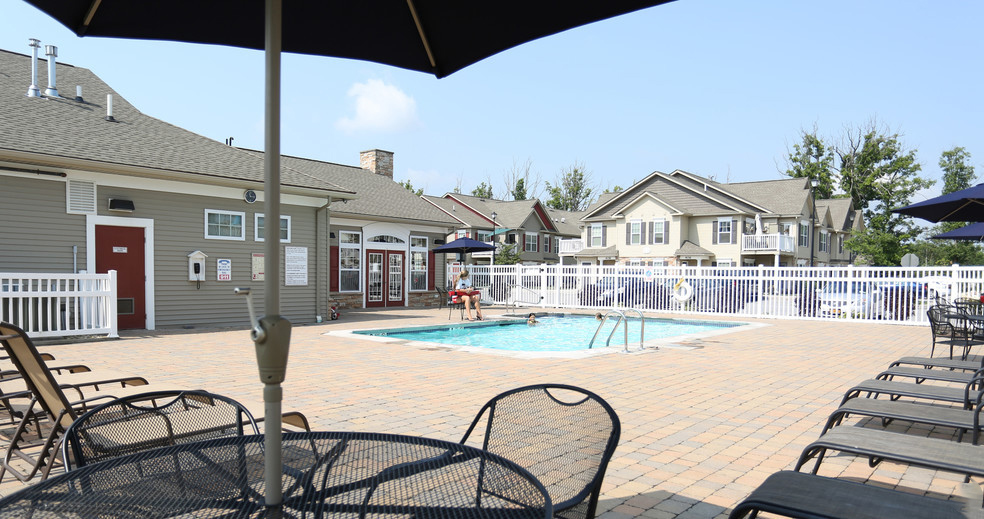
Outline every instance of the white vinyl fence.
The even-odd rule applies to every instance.
[[[118,336],[117,321],[117,283],[116,270],[103,274],[52,274],[0,273],[0,321],[13,324],[23,329],[32,337],[99,335]]]
[[[984,267],[771,267],[657,267],[540,265],[532,266],[477,266],[468,266],[474,285],[483,291],[483,301],[507,305],[600,310],[616,307],[629,307],[651,312],[766,318],[826,320],[839,319],[913,325],[927,322],[926,311],[939,297],[951,302],[964,298],[978,300],[984,291]],[[448,266],[448,279],[453,279],[462,266]]]

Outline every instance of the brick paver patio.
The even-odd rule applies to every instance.
[[[930,335],[927,328],[841,322],[761,321],[767,326],[696,341],[694,350],[665,348],[648,354],[612,354],[580,359],[524,359],[325,336],[331,330],[389,327],[448,322],[446,311],[428,308],[379,311],[347,311],[339,321],[294,329],[283,408],[304,411],[315,429],[380,431],[458,440],[483,402],[503,390],[531,383],[558,382],[589,388],[610,402],[622,420],[622,437],[606,476],[599,509],[600,518],[721,518],[771,473],[792,467],[803,448],[819,435],[822,424],[851,384],[874,375],[898,356],[928,354]],[[121,340],[42,346],[61,363],[84,363],[93,367],[140,374],[161,388],[200,388],[251,401],[262,401],[252,342],[244,330],[202,331],[129,334]],[[864,459],[831,455],[820,469],[823,475],[868,479],[916,493],[981,496],[977,484],[963,485],[961,476],[885,463],[871,470]],[[7,475],[0,486],[4,495],[23,486]],[[492,308],[487,315],[502,313]]]

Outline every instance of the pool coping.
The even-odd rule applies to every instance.
[[[729,327],[703,332],[646,340],[641,350],[635,343],[627,348],[623,345],[613,346],[604,346],[581,350],[548,352],[528,352],[439,343],[357,333],[375,330],[394,330],[409,331],[448,327],[461,328],[484,327],[497,321],[507,320],[511,321],[526,320],[528,314],[504,314],[476,322],[450,322],[446,325],[436,325],[432,324],[391,328],[383,328],[377,327],[328,331],[322,335],[351,339],[358,339],[391,344],[399,344],[417,349],[437,351],[457,351],[524,359],[574,359],[587,358],[616,353],[635,355],[654,353],[665,349],[692,350],[703,348],[700,344],[692,344],[709,337],[770,326],[768,323],[744,321],[676,318],[646,316],[646,320],[715,322],[733,324]],[[592,316],[590,313],[549,311],[536,313],[537,317],[552,316],[568,317],[573,316]]]

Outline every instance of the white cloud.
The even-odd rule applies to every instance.
[[[371,79],[364,83],[356,83],[348,90],[348,96],[355,98],[355,114],[351,117],[342,117],[336,123],[336,127],[347,133],[352,133],[365,130],[374,131],[394,132],[414,126],[417,122],[416,103],[414,99],[393,85],[389,85],[378,79]]]

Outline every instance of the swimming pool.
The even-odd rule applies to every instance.
[[[549,315],[538,318],[539,324],[530,327],[524,319],[512,319],[423,327],[355,331],[356,334],[424,342],[518,352],[569,352],[586,350],[598,326],[598,321],[592,316]],[[645,322],[645,343],[651,346],[654,340],[704,334],[742,326],[747,323],[656,318],[647,318]],[[628,323],[628,340],[630,349],[638,349],[641,327],[639,318],[629,318]],[[615,324],[615,319],[609,319],[594,341],[593,348],[604,349],[605,343]],[[625,343],[623,330],[620,326],[608,345],[622,349]]]

